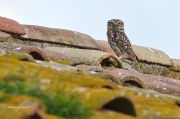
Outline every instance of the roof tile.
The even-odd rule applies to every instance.
[[[119,60],[117,56],[113,54],[105,52],[94,50],[81,49],[67,48],[51,47],[47,47],[44,49],[56,52],[65,54],[70,56],[79,57],[84,63],[85,64],[98,66],[96,65],[113,65],[115,67],[122,68],[123,66],[121,60]]]
[[[73,31],[61,29],[50,28],[46,27],[39,26],[27,25],[22,25],[26,32],[26,34],[21,36],[21,38],[25,39],[29,39],[34,40],[41,42],[47,42],[58,43],[62,44],[67,45],[78,47],[84,48],[95,49],[99,49],[99,47],[92,37],[91,37],[88,35],[81,33]]]
[[[19,23],[15,21],[4,17],[0,17],[0,31],[2,31],[15,34],[21,35],[27,33],[25,31]]]

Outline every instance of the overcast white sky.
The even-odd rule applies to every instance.
[[[158,49],[163,51],[167,54],[172,58],[180,59],[180,0],[90,0],[39,0],[0,0],[0,16],[1,16],[13,19],[17,21],[21,24],[27,24],[43,26],[55,28],[67,29],[84,33],[89,35],[95,39],[102,40],[107,40],[106,32],[107,30],[107,20],[115,18],[120,19],[124,21],[125,25],[125,31],[132,44],[136,45],[149,47]]]

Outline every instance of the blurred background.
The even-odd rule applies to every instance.
[[[107,30],[107,21],[114,18],[123,20],[125,24],[125,31],[132,44],[142,46],[154,48],[164,51],[168,55],[172,58],[180,59],[180,9],[180,1],[160,0],[148,0],[144,1],[140,0],[127,0],[129,1],[121,0],[99,0],[95,1],[75,0],[67,0],[69,1],[61,0],[38,0],[34,1],[30,0],[4,0],[0,0],[0,16],[9,18],[15,20],[21,24],[25,24],[42,26],[55,28],[66,29],[81,32],[89,35],[95,39],[100,40],[107,40],[106,32]]]

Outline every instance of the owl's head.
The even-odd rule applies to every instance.
[[[115,29],[124,31],[124,22],[122,20],[116,19],[111,19],[113,20],[109,20],[107,24],[108,29]]]

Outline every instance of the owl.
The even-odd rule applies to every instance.
[[[128,38],[125,33],[124,29],[124,25],[123,21],[116,19],[111,19],[113,20],[109,20],[107,24],[107,32],[108,42],[111,47],[115,53],[119,56],[120,59],[130,59],[136,61],[137,61],[137,57],[133,50],[131,46],[131,44]]]

